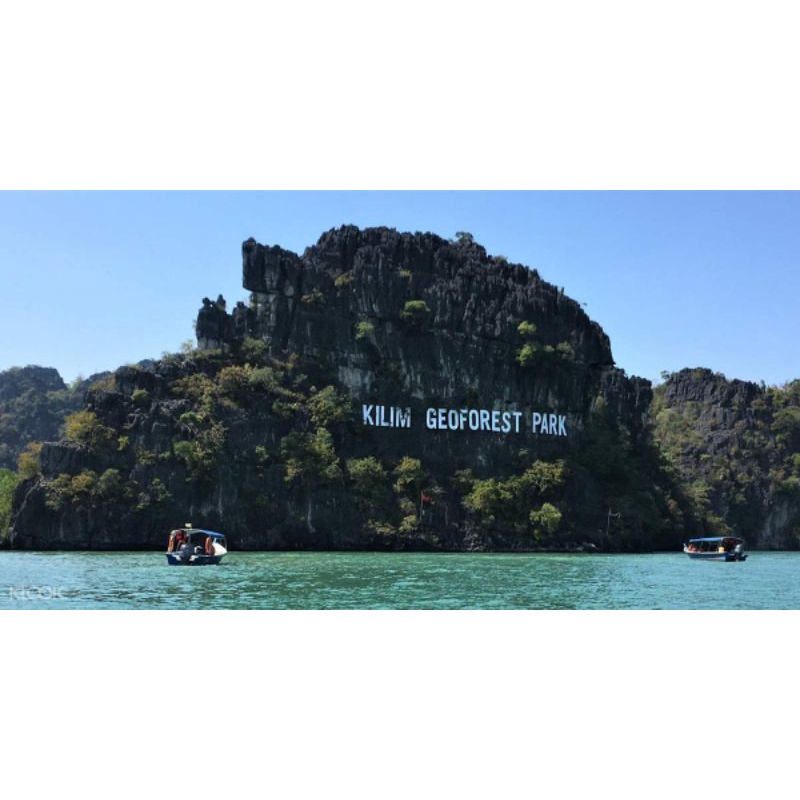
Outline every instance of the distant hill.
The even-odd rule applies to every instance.
[[[0,468],[16,469],[17,457],[30,442],[51,441],[58,438],[65,416],[81,406],[82,396],[76,391],[69,390],[56,369],[37,366],[15,367],[0,373]]]
[[[656,388],[652,411],[654,436],[700,515],[706,518],[709,532],[734,532],[761,548],[794,549],[800,546],[800,379],[780,388],[729,379],[706,368],[688,369],[669,375],[665,383]]]
[[[79,378],[68,387],[55,368],[28,365],[24,367],[13,367],[0,373],[0,469],[15,469],[18,457],[29,444],[57,440],[60,436],[66,416],[82,407],[84,395],[88,388],[107,378],[112,373],[108,372],[95,373],[88,378]],[[140,362],[144,365],[152,362]]]

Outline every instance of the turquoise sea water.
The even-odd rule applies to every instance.
[[[681,553],[632,555],[346,553],[230,553],[222,565],[196,568],[168,567],[162,553],[96,552],[0,552],[0,608],[95,609],[800,609],[800,553],[751,553],[745,563],[693,562]]]

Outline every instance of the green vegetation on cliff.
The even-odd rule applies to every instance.
[[[524,321],[518,325],[517,330],[524,343],[517,351],[516,358],[519,365],[524,368],[531,368],[547,360],[561,359],[565,361],[572,361],[575,357],[575,350],[569,341],[561,341],[555,346],[540,343],[537,339],[537,326],[533,323]]]
[[[533,534],[538,541],[542,541],[542,530],[539,517],[531,517],[530,509],[539,507],[543,500],[551,500],[558,496],[567,476],[567,471],[562,460],[552,463],[537,460],[522,473],[503,480],[492,478],[480,480],[471,478],[471,473],[460,473],[457,478],[460,487],[469,489],[463,500],[464,507],[484,525],[500,526],[519,535]],[[546,532],[555,533],[555,526],[549,525]],[[549,519],[554,517],[549,511]],[[558,520],[562,517],[559,511]]]
[[[425,300],[410,300],[406,302],[400,314],[401,320],[412,330],[423,330],[430,321],[431,310]]]
[[[637,435],[613,413],[602,394],[596,397],[584,425],[579,448],[561,458],[531,458],[522,451],[506,475],[476,475],[454,463],[448,473],[432,472],[420,458],[354,453],[354,400],[348,391],[294,354],[274,359],[259,340],[248,339],[234,352],[193,352],[171,356],[148,370],[126,367],[89,390],[88,406],[63,417],[61,445],[46,445],[47,467],[42,471],[43,444],[30,441],[17,460],[17,471],[0,470],[0,541],[8,534],[14,490],[21,481],[42,487],[44,507],[57,515],[87,512],[129,520],[132,527],[163,515],[182,516],[180,508],[217,488],[238,465],[249,465],[254,477],[240,486],[240,498],[251,513],[274,512],[276,505],[331,489],[350,501],[345,517],[354,535],[379,546],[441,547],[444,520],[463,516],[464,530],[478,532],[483,547],[559,548],[566,539],[587,539],[606,549],[669,548],[691,535],[735,532],[762,546],[795,547],[800,543],[800,381],[769,388],[728,380],[707,370],[683,370],[655,389],[649,411],[650,427]],[[302,524],[302,503],[284,519],[289,528]],[[52,472],[53,456],[75,466]],[[535,337],[535,325],[522,322],[519,333]]]
[[[10,470],[0,468],[0,545],[6,540],[8,534],[11,519],[12,501],[14,491],[21,478],[15,473]]]

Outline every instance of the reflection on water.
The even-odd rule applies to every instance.
[[[0,608],[256,609],[800,609],[800,583],[796,579],[800,553],[752,553],[745,563],[696,562],[680,554],[622,555],[340,553],[231,553],[220,567],[168,567],[161,553],[40,553],[0,552]]]

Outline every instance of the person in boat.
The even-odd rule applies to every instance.
[[[206,539],[204,549],[206,555],[211,556],[215,555],[214,543],[212,537],[208,536]]]
[[[174,530],[170,533],[168,545],[167,552],[170,553],[174,552],[180,545],[183,541],[184,535],[183,531],[179,530]]]
[[[187,562],[194,553],[194,548],[189,538],[185,533],[181,532],[179,535],[180,539],[180,545],[178,549],[178,557]]]

